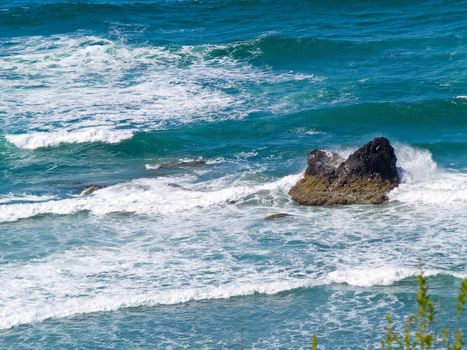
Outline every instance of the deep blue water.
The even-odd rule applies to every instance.
[[[0,290],[0,349],[306,349],[315,333],[324,349],[370,349],[379,347],[387,311],[400,321],[414,310],[419,258],[423,261],[432,297],[443,311],[455,309],[457,287],[467,272],[467,1],[375,2],[371,5],[348,1],[188,1],[14,1],[0,1]],[[385,204],[328,208],[300,207],[286,194],[305,169],[307,152],[318,147],[346,155],[380,134],[392,140],[404,179]],[[88,183],[107,186],[88,197],[79,194]],[[283,211],[294,215],[279,221],[264,221],[266,215]]]

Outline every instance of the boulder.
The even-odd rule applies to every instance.
[[[276,219],[281,219],[283,218],[292,216],[291,214],[285,213],[273,213],[275,214],[271,214],[265,217],[265,220],[269,221],[278,220]]]
[[[177,161],[166,162],[153,165],[146,165],[146,168],[151,170],[166,169],[180,168],[189,167],[194,167],[203,165],[207,164],[207,162],[204,158],[200,157],[199,157],[195,159],[181,159]]]
[[[378,204],[387,200],[387,195],[393,188],[397,187],[400,181],[397,171],[396,164],[397,160],[393,148],[385,137],[380,137],[373,140],[356,151],[345,160],[337,154],[320,150],[313,150],[308,157],[308,165],[303,178],[294,185],[289,192],[290,196],[300,204],[309,205],[373,204]]]
[[[105,187],[106,186],[100,185],[92,184],[87,186],[81,191],[80,195],[82,196],[86,196],[90,195],[96,191]]]

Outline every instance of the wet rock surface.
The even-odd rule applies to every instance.
[[[87,186],[81,191],[80,195],[82,196],[86,196],[90,195],[96,191],[101,189],[105,187],[106,186],[94,184],[92,184]]]
[[[387,195],[393,188],[397,187],[400,181],[396,166],[397,159],[393,148],[388,140],[382,136],[368,143],[349,156],[346,160],[336,153],[319,150],[312,151],[308,157],[308,165],[303,178],[292,187],[288,194],[298,203],[306,205],[333,205],[356,204],[378,204],[387,200]]]
[[[292,216],[291,214],[285,213],[275,213],[270,215],[269,215],[265,217],[265,220],[270,221],[276,220]]]

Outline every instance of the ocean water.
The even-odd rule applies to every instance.
[[[422,1],[363,4],[353,1],[256,0],[52,1],[14,0],[0,2],[0,349],[306,349],[315,333],[325,349],[377,349],[388,311],[399,321],[414,311],[418,259],[422,259],[431,294],[441,312],[442,323],[450,320],[444,313],[455,308],[457,289],[461,278],[467,277],[467,2]],[[318,147],[346,155],[380,134],[389,138],[395,147],[403,182],[383,205],[360,205],[330,208],[298,206],[286,194],[306,168],[306,153]],[[88,183],[107,186],[89,196],[79,196]],[[267,215],[283,211],[293,215],[278,221],[264,221]]]

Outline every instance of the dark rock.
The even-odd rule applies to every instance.
[[[333,152],[329,152],[318,150],[313,150],[308,156],[308,166],[306,170],[306,175],[317,176],[335,177],[335,173],[337,168],[344,160],[339,154]]]
[[[205,158],[200,157],[196,159],[182,159],[177,161],[160,163],[155,165],[151,165],[150,164],[149,169],[153,170],[160,169],[168,169],[177,168],[190,167],[194,167],[204,165],[208,162],[204,159]]]
[[[81,191],[80,195],[82,196],[86,196],[90,195],[96,191],[101,189],[105,187],[106,186],[100,185],[92,184],[87,186]]]
[[[286,213],[275,213],[270,215],[269,215],[265,217],[265,221],[266,220],[270,221],[279,219],[291,216],[293,215]]]
[[[200,157],[200,158],[193,160],[188,160],[180,161],[179,164],[181,166],[193,166],[204,165],[208,162],[206,160]]]
[[[302,179],[288,192],[294,200],[301,204],[308,205],[325,205],[381,203],[387,200],[387,194],[400,183],[396,167],[396,157],[393,148],[386,138],[381,137],[373,140],[356,151],[345,160],[337,154],[316,150],[310,153],[308,157],[308,166]]]
[[[167,186],[170,187],[182,189],[184,189],[183,186],[180,185],[176,183],[168,183]]]
[[[352,154],[345,162],[341,164],[337,170],[337,172],[352,179],[369,178],[371,179],[376,178],[393,182],[398,182],[399,180],[396,168],[396,158],[393,147],[392,147],[387,139],[382,137],[379,137],[365,145]]]

